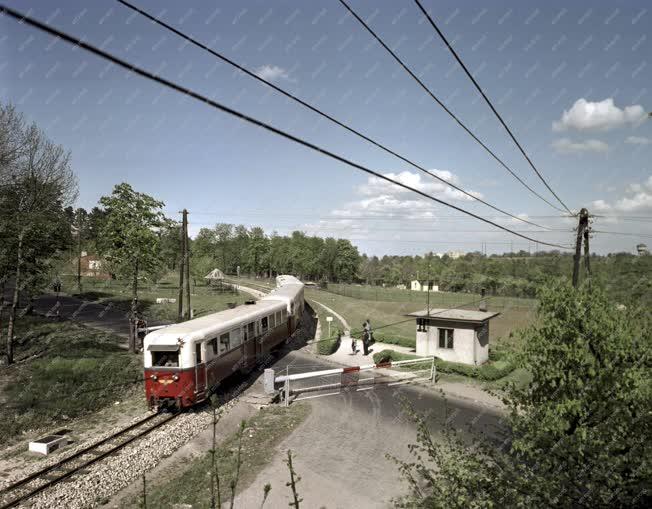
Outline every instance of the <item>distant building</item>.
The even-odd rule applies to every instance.
[[[423,356],[435,356],[446,361],[462,363],[472,365],[481,365],[489,359],[489,320],[501,314],[496,312],[454,309],[436,309],[424,310],[408,314],[416,319],[416,354]]]
[[[218,281],[222,281],[226,278],[224,274],[220,269],[216,268],[215,269],[205,276],[204,275],[204,279],[208,280],[210,282]]]
[[[405,290],[407,289],[407,286],[404,284],[400,284],[396,285],[397,290],[398,289]]]
[[[103,262],[100,258],[94,255],[88,255],[86,251],[82,251],[80,259],[80,271],[82,276],[89,277],[93,277],[101,279],[110,279],[110,275],[102,270]]]
[[[650,253],[648,248],[646,244],[641,243],[636,246],[637,251],[639,256],[649,255]]]
[[[439,292],[438,285],[435,285],[430,282],[430,288],[428,287],[429,283],[427,280],[422,282],[418,280],[412,280],[409,288],[413,291],[419,291],[428,292],[426,291]]]
[[[449,251],[445,254],[450,258],[453,259],[457,259],[464,256],[465,254],[464,252],[456,251]]]

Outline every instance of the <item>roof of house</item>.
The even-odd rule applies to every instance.
[[[499,312],[492,312],[475,310],[455,309],[445,309],[433,308],[428,311],[426,309],[407,314],[406,316],[411,316],[417,318],[422,318],[427,317],[431,320],[459,321],[479,324],[489,320],[499,315]]]

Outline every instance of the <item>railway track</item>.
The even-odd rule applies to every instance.
[[[36,472],[0,490],[0,509],[6,509],[14,507],[34,496],[69,478],[90,466],[115,453],[131,443],[155,430],[174,419],[180,413],[159,413],[150,415],[131,425],[89,446],[82,449],[54,464]]]

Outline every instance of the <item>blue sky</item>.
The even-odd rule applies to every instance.
[[[8,19],[0,19],[0,101],[12,102],[53,139],[72,151],[73,167],[80,180],[79,206],[90,207],[122,180],[164,201],[171,217],[184,207],[190,210],[191,232],[217,222],[237,222],[283,232],[299,229],[312,233],[348,237],[366,253],[382,255],[481,249],[484,241],[489,252],[536,246],[374,181],[348,167],[111,66],[96,57]],[[422,0],[556,192],[574,211],[584,206],[607,217],[596,219],[595,229],[652,235],[652,222],[638,219],[652,214],[652,120],[642,120],[652,108],[651,15],[647,2],[457,2]],[[504,209],[559,229],[570,229],[575,221],[553,217],[561,214],[528,192],[450,119],[336,1],[159,2],[139,0],[138,5],[386,145]],[[477,213],[496,218],[495,212],[418,173],[415,169],[311,113],[136,14],[116,2],[53,2],[23,0],[6,2],[13,7],[219,101]],[[412,1],[349,1],[351,5],[457,115],[539,193],[554,202]],[[599,252],[631,250],[646,238],[595,234],[592,247]],[[572,231],[534,232],[533,237],[569,245]],[[525,231],[529,226],[507,218],[497,218],[502,224]]]

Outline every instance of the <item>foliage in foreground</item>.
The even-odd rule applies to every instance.
[[[443,441],[433,441],[424,418],[416,416],[418,431],[416,444],[410,446],[415,462],[397,462],[411,489],[409,495],[397,501],[397,507],[441,508],[537,507],[647,507],[651,501],[648,489],[651,481],[650,408],[650,345],[652,329],[648,312],[634,309],[620,310],[607,300],[602,290],[577,289],[558,283],[541,290],[540,321],[525,332],[527,338],[521,358],[522,366],[532,374],[532,383],[523,388],[509,385],[505,402],[510,409],[509,422],[513,436],[499,446],[487,441],[464,442],[450,428],[445,431]]]
[[[287,408],[281,407],[266,407],[241,426],[237,432],[229,436],[214,449],[214,455],[211,450],[190,463],[187,468],[163,484],[151,484],[147,496],[148,507],[170,507],[176,504],[190,504],[196,508],[209,508],[212,497],[217,497],[215,482],[218,478],[223,506],[228,507],[227,502],[253,482],[260,470],[270,462],[272,458],[270,451],[307,417],[310,409],[307,405],[295,404]],[[269,491],[265,486],[263,498],[267,498]],[[283,487],[273,487],[273,489],[288,489]]]

